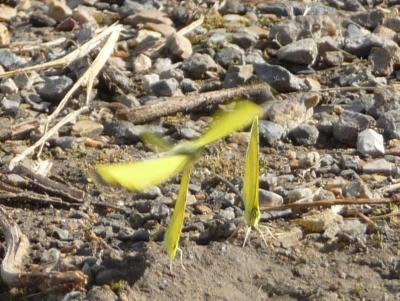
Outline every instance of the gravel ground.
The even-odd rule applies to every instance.
[[[47,139],[39,160],[30,152],[19,164],[24,167],[8,171],[9,163],[43,136],[46,120],[73,85],[92,64],[99,48],[61,68],[55,66],[0,78],[0,203],[29,239],[30,250],[24,261],[26,271],[81,271],[87,282],[75,288],[40,286],[10,287],[0,282],[0,300],[87,300],[91,301],[140,300],[400,300],[400,217],[398,209],[400,184],[400,102],[398,90],[400,55],[400,1],[331,0],[327,1],[187,1],[143,0],[99,1],[77,0],[19,1],[0,1],[0,73],[52,61],[70,53],[98,34],[99,30],[118,21],[122,29],[113,54],[96,78],[88,109]],[[265,246],[254,230],[245,248],[241,247],[244,237],[243,205],[237,192],[241,191],[245,155],[249,133],[247,129],[208,146],[196,163],[192,176],[181,246],[183,253],[182,267],[178,258],[170,265],[162,240],[173,210],[179,187],[179,176],[145,193],[135,193],[102,184],[93,174],[94,164],[140,160],[157,156],[157,151],[139,140],[142,132],[151,131],[174,143],[197,138],[209,125],[216,110],[230,108],[220,102],[160,117],[172,100],[181,102],[213,93],[215,102],[227,92],[242,87],[248,90],[240,95],[262,105],[264,112],[260,125],[261,154],[260,199],[262,209],[261,226],[269,245]],[[57,122],[85,105],[86,94],[83,88],[77,90],[56,118]],[[52,163],[44,177],[32,176],[22,170],[36,170],[44,162]],[[153,117],[130,113],[154,105]],[[6,235],[0,235],[0,259],[6,256]],[[322,205],[328,200],[342,201],[341,205]],[[264,83],[263,92],[250,92]],[[343,204],[356,199],[361,204]]]

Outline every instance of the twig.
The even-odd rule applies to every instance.
[[[62,44],[68,40],[64,37],[62,37],[48,42],[37,44],[39,43],[32,43],[32,41],[25,41],[21,42],[13,43],[10,47],[13,52],[25,52],[38,50],[45,49],[57,46]]]
[[[136,124],[139,124],[154,120],[160,117],[166,116],[180,112],[188,112],[196,108],[212,105],[222,104],[234,98],[257,98],[258,96],[267,94],[271,95],[270,87],[266,84],[259,84],[255,85],[247,86],[236,88],[226,89],[219,91],[213,91],[195,95],[172,97],[166,99],[166,100],[156,104],[148,105],[136,108],[119,110],[116,114],[118,118],[126,120]]]
[[[85,106],[78,110],[70,113],[63,118],[52,128],[37,141],[35,143],[20,154],[15,157],[10,161],[9,166],[9,170],[13,170],[17,164],[21,161],[27,156],[35,151],[36,148],[40,146],[44,143],[51,137],[58,132],[59,129],[64,125],[75,120],[77,116],[87,111],[89,107]]]
[[[37,174],[33,172],[29,169],[23,166],[19,166],[15,169],[15,173],[28,177],[32,181],[29,181],[28,185],[38,189],[50,195],[58,196],[65,200],[69,202],[78,203],[82,203],[84,196],[84,192],[75,188],[66,185],[43,176]]]
[[[79,271],[74,271],[58,272],[54,271],[46,272],[39,268],[33,271],[24,271],[23,261],[28,254],[30,248],[30,244],[28,239],[22,232],[17,224],[9,215],[4,207],[0,205],[0,230],[3,232],[7,246],[4,258],[1,265],[1,276],[4,282],[10,287],[29,287],[27,288],[37,287],[45,291],[52,291],[63,292],[75,289],[81,289],[87,284],[87,276],[83,273]]]
[[[400,216],[400,211],[395,211],[397,212],[392,212],[387,214],[375,216],[371,216],[370,219],[374,221],[374,220],[378,220],[385,219],[397,216]]]
[[[275,206],[271,207],[271,206],[259,208],[264,211],[269,211],[289,209],[300,209],[304,208],[325,207],[329,207],[337,205],[358,205],[367,204],[371,205],[380,204],[384,204],[396,202],[400,202],[398,200],[388,199],[382,198],[384,199],[363,199],[350,198],[346,199],[338,199],[318,201],[314,202],[300,203],[293,203],[279,206]]]

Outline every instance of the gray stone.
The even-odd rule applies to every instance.
[[[302,124],[292,129],[289,133],[289,137],[293,142],[294,143],[298,145],[315,145],[319,136],[319,132],[317,128],[313,126],[306,124]]]
[[[115,143],[123,145],[126,144],[130,145],[136,143],[140,140],[140,136],[143,132],[143,128],[135,125],[127,121],[114,120],[104,124],[104,134],[114,138],[115,139]]]
[[[198,84],[194,81],[190,79],[186,78],[181,81],[180,85],[183,92],[186,93],[197,91],[200,89],[200,85]]]
[[[344,220],[343,223],[339,225],[340,230],[338,234],[338,237],[342,240],[351,241],[349,242],[354,241],[361,238],[366,233],[367,229],[367,224],[365,224],[361,223],[358,219],[354,219],[352,220]]]
[[[304,80],[299,78],[291,73],[286,69],[280,66],[272,65],[265,63],[263,64],[254,64],[254,70],[256,74],[259,79],[266,82],[271,85],[271,87],[280,92],[284,93],[289,92],[304,91],[308,89],[308,87],[305,83]]]
[[[158,203],[153,205],[150,211],[154,219],[158,219],[159,220],[168,216],[170,212],[170,210],[167,205],[163,204],[158,204]]]
[[[6,49],[0,49],[0,65],[6,69],[10,69],[14,68],[21,67],[25,64],[25,61],[21,58],[11,51]]]
[[[247,29],[242,29],[232,35],[232,43],[233,43],[244,49],[247,49],[253,46],[258,42],[259,38],[257,34]]]
[[[340,66],[344,61],[344,56],[342,51],[328,51],[324,53],[321,58],[322,62],[328,67]]]
[[[365,183],[360,180],[355,181],[350,182],[344,187],[343,191],[343,195],[346,197],[363,198],[372,198],[373,196],[368,187]]]
[[[373,47],[368,58],[369,61],[372,67],[372,73],[377,76],[387,76],[391,74],[393,72],[394,68],[395,59],[391,51],[385,48],[377,47]]]
[[[220,216],[226,220],[231,220],[235,218],[235,212],[233,207],[229,207],[219,211],[218,214]]]
[[[386,161],[388,160],[382,159],[378,159],[373,161],[365,163],[362,167],[362,172],[364,173],[373,174],[380,173],[378,174],[383,174],[389,176],[398,176],[400,173],[400,168],[398,167],[393,163]]]
[[[310,188],[298,188],[288,192],[287,197],[289,202],[292,203],[300,200],[306,198],[312,197],[313,194]]]
[[[314,63],[318,54],[318,50],[316,42],[312,38],[295,41],[279,49],[277,53],[277,56],[280,60],[303,65],[310,65]]]
[[[357,143],[357,151],[364,155],[368,155],[375,156],[383,155],[385,153],[384,142],[383,136],[379,134],[375,131],[372,129],[366,129],[358,134]]]
[[[78,144],[76,138],[71,136],[64,136],[54,139],[54,145],[62,148],[63,149],[74,148],[78,146]]]
[[[159,81],[159,75],[157,74],[151,73],[153,74],[148,74],[144,75],[142,80],[143,82],[143,86],[146,92],[151,92],[151,86],[158,81]]]
[[[306,168],[315,167],[319,166],[320,162],[320,156],[318,152],[313,152],[313,151],[311,152],[307,152],[303,158],[299,161],[299,167],[302,168]]]
[[[222,87],[222,82],[217,80],[209,82],[207,82],[201,86],[200,91],[201,93],[211,91],[220,90]]]
[[[283,198],[282,196],[278,194],[267,190],[261,189],[259,189],[259,194],[260,204],[267,206],[279,206],[283,204]]]
[[[230,45],[232,46],[225,47],[216,52],[215,59],[215,61],[222,66],[226,68],[232,65],[235,65],[242,64],[242,60],[244,56],[244,51],[238,47],[234,45]]]
[[[58,103],[65,95],[71,87],[73,83],[72,79],[68,77],[63,75],[64,76],[54,76],[44,77],[45,82],[37,86],[37,91],[43,100],[52,103]]]
[[[400,139],[400,112],[397,108],[396,110],[392,110],[388,111],[381,115],[377,121],[377,125],[384,130],[384,135],[389,138],[392,139]]]
[[[8,95],[10,96],[6,96],[2,99],[0,104],[2,109],[8,114],[15,115],[18,113],[20,105],[22,101],[22,98],[18,95]]]
[[[284,130],[282,126],[276,123],[269,121],[261,120],[260,123],[260,137],[261,141],[265,142],[268,146],[274,146],[280,141],[284,134]]]
[[[370,116],[355,112],[345,110],[342,113],[338,122],[333,125],[333,134],[336,139],[341,142],[347,144],[351,146],[355,146],[357,141],[358,133],[365,129],[374,124],[375,120]]]
[[[88,291],[87,295],[88,301],[118,301],[118,297],[108,285],[103,285],[105,286],[94,286]]]
[[[53,230],[53,236],[58,239],[64,241],[68,241],[72,240],[72,238],[69,231],[65,229],[61,229],[57,227],[56,226]]]
[[[400,17],[396,16],[397,17],[388,18],[385,20],[383,24],[388,28],[396,32],[400,32]]]
[[[165,96],[169,97],[174,95],[177,91],[179,87],[179,82],[174,78],[171,78],[167,79],[163,79],[156,82],[151,85],[151,90],[154,95],[159,96]]]
[[[389,39],[382,38],[374,34],[371,34],[368,30],[362,29],[351,23],[347,28],[344,43],[344,49],[350,53],[360,57],[366,58],[370,53],[372,47],[378,47],[385,48],[389,50],[393,53],[395,53],[399,46],[393,41]]]
[[[48,112],[50,107],[51,107],[51,103],[43,101],[42,100],[40,96],[34,92],[31,92],[21,91],[21,96],[23,97],[24,101],[30,105],[33,110],[41,112]]]
[[[192,45],[189,39],[182,35],[178,33],[174,33],[168,37],[165,46],[173,56],[183,59],[185,59],[191,56],[193,52],[192,47]]]
[[[139,54],[138,56],[134,58],[133,63],[133,71],[137,73],[144,72],[148,70],[152,67],[152,62],[150,58],[144,54]]]
[[[229,237],[236,231],[236,225],[232,222],[226,222],[226,223],[220,220],[212,220],[208,225],[208,230],[205,232],[200,233],[200,234],[197,240],[197,243],[202,245],[206,245],[210,243],[211,241],[227,239]]]
[[[237,66],[231,65],[227,71],[224,80],[223,84],[223,88],[231,88],[236,87],[243,84],[249,80],[253,75],[253,66],[251,65],[243,65]]]
[[[174,68],[167,70],[160,73],[160,79],[165,79],[174,78],[178,81],[182,81],[184,78],[184,74],[183,70],[177,68]]]
[[[210,55],[206,54],[195,53],[192,56],[187,59],[185,59],[182,65],[182,69],[186,72],[189,77],[193,79],[200,79],[204,77],[206,72],[209,71],[215,71],[218,69],[218,65],[215,62],[211,57]]]
[[[139,229],[134,232],[134,234],[130,237],[130,241],[134,243],[137,242],[142,242],[140,241],[148,242],[150,239],[150,235],[148,231],[149,230],[143,229]]]
[[[292,20],[283,23],[279,23],[272,26],[269,35],[269,39],[275,41],[280,45],[286,45],[300,39],[316,37],[335,36],[337,32],[336,24],[329,15],[313,15],[309,14],[305,16],[299,16]]]
[[[169,58],[157,58],[154,63],[153,65],[153,69],[154,73],[159,74],[172,68],[173,68],[171,59]]]
[[[225,1],[223,6],[219,9],[219,11],[222,15],[229,14],[243,14],[247,11],[246,10],[245,4],[238,0],[229,0]]]
[[[380,9],[373,9],[375,10],[370,10],[356,14],[352,16],[351,17],[352,20],[358,24],[370,30],[374,30],[378,25],[382,24],[384,18],[384,14],[382,10]]]
[[[251,49],[250,51],[246,52],[245,57],[245,62],[246,64],[250,64],[261,63],[259,64],[265,63],[262,52],[258,49]]]
[[[12,78],[4,78],[6,79],[2,79],[0,83],[0,92],[4,94],[14,94],[18,93],[18,89],[19,90]]]

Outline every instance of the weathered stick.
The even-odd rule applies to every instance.
[[[184,96],[171,97],[162,102],[150,105],[148,105],[136,108],[119,110],[116,114],[118,118],[129,121],[136,124],[139,124],[154,120],[160,117],[171,115],[180,112],[188,112],[196,108],[203,107],[209,105],[215,105],[222,104],[234,98],[247,98],[254,99],[265,95],[273,100],[273,97],[269,87],[267,84],[258,84],[256,85],[247,86],[236,88],[226,89],[219,91],[213,91],[200,94]]]
[[[9,215],[3,206],[0,206],[0,231],[3,232],[7,246],[5,255],[1,265],[1,276],[3,281],[10,287],[37,287],[45,291],[58,291],[62,292],[74,289],[81,289],[87,284],[87,276],[83,273],[79,271],[70,271],[60,272],[54,271],[46,272],[42,269],[38,269],[32,272],[24,271],[23,261],[28,254],[30,246],[28,238],[22,233],[18,225]]]
[[[400,202],[398,200],[390,199],[364,199],[349,198],[345,199],[338,199],[318,201],[314,202],[298,203],[294,203],[278,206],[269,207],[265,207],[259,208],[264,211],[269,211],[289,209],[300,209],[304,208],[325,207],[330,207],[336,205],[360,205],[367,204],[371,205],[380,204],[384,204],[396,202]]]

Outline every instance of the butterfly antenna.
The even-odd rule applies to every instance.
[[[246,230],[245,238],[243,243],[242,248],[244,248],[247,240],[249,236],[251,231],[251,227],[249,225]]]
[[[183,270],[187,270],[186,269],[183,264],[183,251],[179,248],[177,248],[177,252],[178,250],[180,254],[180,260],[181,266]]]

